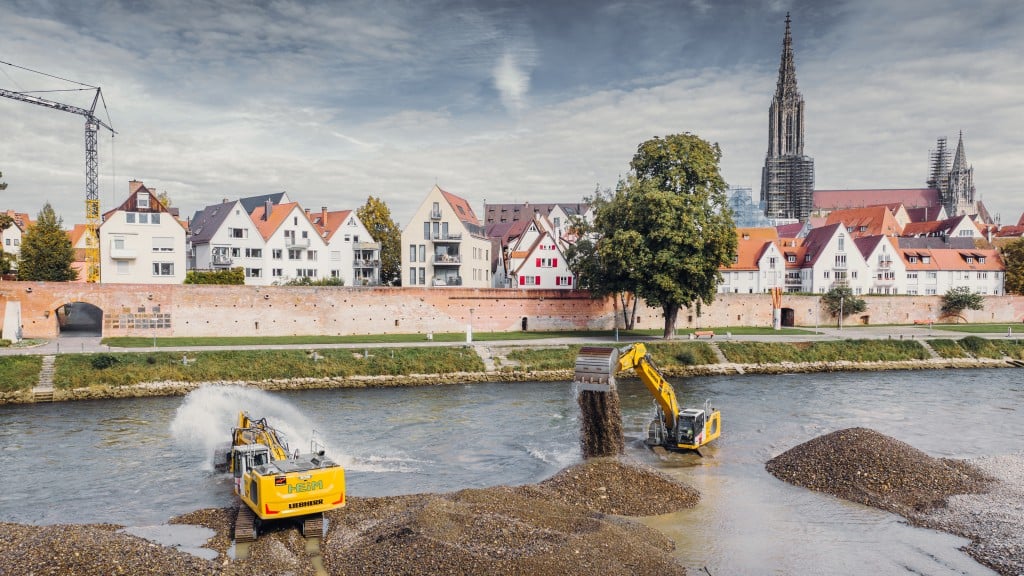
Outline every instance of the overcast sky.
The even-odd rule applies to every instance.
[[[767,143],[767,118],[778,70],[786,11],[792,12],[798,84],[806,102],[805,153],[815,158],[818,189],[924,187],[929,153],[941,135],[953,146],[961,129],[979,195],[1004,224],[1015,223],[1024,208],[1018,189],[1024,174],[1024,11],[1018,0],[794,0],[496,1],[424,0],[310,1],[108,0],[6,0],[0,4],[0,60],[102,88],[116,137],[100,137],[100,193],[103,212],[124,200],[131,178],[168,193],[184,215],[222,199],[284,191],[307,208],[355,209],[371,195],[383,198],[402,228],[433,184],[467,198],[478,212],[484,203],[576,201],[623,175],[638,144],[654,136],[688,131],[721,145],[723,175],[730,184],[758,189]],[[44,201],[52,203],[67,224],[84,221],[84,123],[80,117],[0,97],[0,171],[8,185],[0,206],[36,215]],[[0,64],[0,88],[16,91],[49,90],[75,86]],[[40,95],[86,108],[91,102],[90,92],[53,92]]]

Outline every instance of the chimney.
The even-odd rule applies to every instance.
[[[222,203],[227,203],[229,202],[228,198],[223,198],[222,201]]]
[[[327,207],[322,205],[321,210],[321,225],[326,226],[327,224]]]
[[[262,219],[266,222],[269,218],[269,214],[271,213],[273,206],[272,200],[267,199],[265,202],[265,211]]]
[[[133,194],[145,185],[142,183],[144,182],[133,179],[129,181],[129,195]]]

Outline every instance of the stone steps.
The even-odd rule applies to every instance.
[[[42,358],[42,365],[37,386],[32,390],[33,396],[35,402],[52,402],[54,394],[53,381],[55,359],[56,357],[52,355],[47,355]]]

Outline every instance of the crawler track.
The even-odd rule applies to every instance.
[[[255,516],[251,509],[242,502],[239,507],[234,529],[235,539],[236,543],[247,542],[252,542],[256,540],[255,520]]]

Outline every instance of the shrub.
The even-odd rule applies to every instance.
[[[110,354],[97,354],[92,356],[90,362],[93,368],[101,370],[109,368],[115,365],[118,361],[117,357]]]

